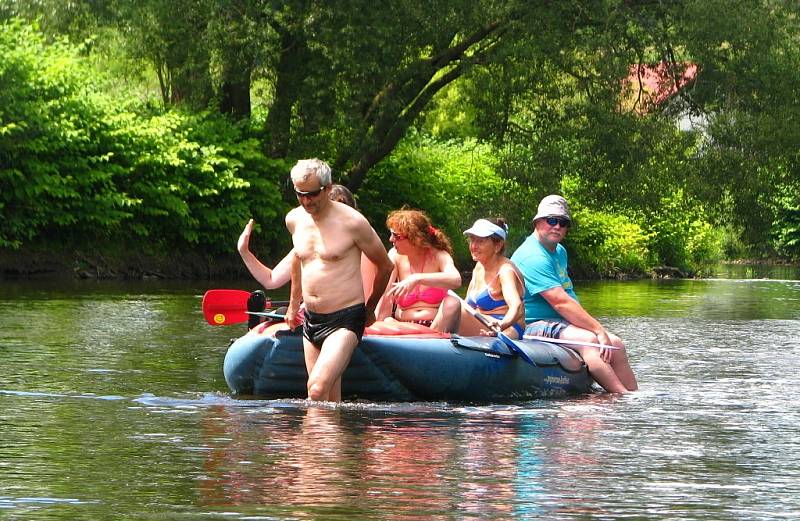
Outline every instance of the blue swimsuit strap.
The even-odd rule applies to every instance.
[[[499,299],[494,299],[489,292],[489,288],[493,282],[499,278],[501,269],[503,268],[502,265],[496,276],[485,287],[474,299],[471,295],[467,295],[467,302],[470,306],[489,311],[507,305],[507,302],[502,297]],[[512,268],[514,274],[518,276],[517,272]]]
[[[490,311],[497,308],[507,305],[506,301],[502,298],[498,300],[492,298],[487,285],[483,291],[479,293],[475,299],[470,299],[474,303],[472,305],[484,310]]]

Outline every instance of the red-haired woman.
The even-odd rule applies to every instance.
[[[391,212],[386,221],[393,247],[388,254],[395,265],[386,291],[377,312],[378,320],[390,316],[394,306],[394,318],[399,321],[419,323],[444,332],[454,332],[458,328],[461,306],[458,300],[447,295],[447,290],[459,288],[461,284],[461,277],[452,259],[452,247],[450,241],[442,231],[434,227],[427,215],[419,210],[404,209]]]

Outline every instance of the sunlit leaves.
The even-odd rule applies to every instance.
[[[146,109],[129,110],[137,104],[127,99],[109,98],[96,88],[97,75],[68,44],[47,45],[35,30],[16,21],[0,25],[0,173],[0,247],[18,248],[41,237],[53,241],[62,233],[87,244],[99,239],[116,241],[146,240],[140,246],[159,251],[169,247],[188,246],[209,251],[226,251],[248,218],[253,217],[262,222],[274,220],[286,210],[276,186],[288,169],[283,162],[268,162],[260,151],[260,144],[223,118],[209,113],[190,114],[177,112],[153,113]],[[269,228],[268,236],[277,237],[281,228]]]

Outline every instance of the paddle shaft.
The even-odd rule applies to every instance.
[[[492,330],[495,330],[498,337],[511,351],[519,355],[523,360],[531,365],[536,366],[536,364],[516,342],[501,331],[496,329],[488,320],[485,316],[468,304],[457,294],[453,290],[448,290],[449,295],[459,300],[463,307],[466,308],[469,313],[488,328]]]
[[[558,339],[532,335],[524,335],[523,340],[534,340],[559,344],[574,345],[578,346],[602,348],[614,350],[618,350],[621,348],[613,346],[595,343],[568,340],[564,339]],[[487,318],[478,311],[470,306],[457,294],[451,290],[447,292],[462,303],[469,313],[487,327],[492,328],[492,327]],[[508,340],[513,342],[513,340],[506,336]]]
[[[561,339],[540,336],[532,335],[524,335],[522,339],[529,340],[534,340],[552,343],[556,344],[560,344],[599,348],[603,349],[620,350],[621,348],[615,346],[596,343],[576,341],[575,340]]]
[[[277,319],[281,319],[281,320],[285,318],[285,314],[278,313],[274,312],[255,312],[247,311],[246,313],[249,315],[260,316],[264,317]]]
[[[463,298],[453,291],[448,289],[448,294],[453,297],[459,300],[465,309],[475,318],[485,326],[490,329],[493,329],[493,327],[486,316],[481,313],[465,302]]]
[[[267,303],[269,308],[273,308],[286,306],[290,305],[288,300],[275,301],[277,300],[269,300],[268,298]]]

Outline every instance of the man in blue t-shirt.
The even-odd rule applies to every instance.
[[[629,364],[624,344],[619,337],[606,331],[601,324],[582,307],[574,291],[572,282],[568,274],[568,259],[566,249],[560,244],[573,224],[567,202],[562,196],[550,195],[540,201],[537,213],[533,220],[533,232],[514,253],[511,258],[523,275],[526,291],[524,302],[527,327],[524,336],[535,336],[609,345],[611,349],[574,345],[570,346],[580,353],[594,379],[609,392],[622,393],[638,389],[637,381]]]

